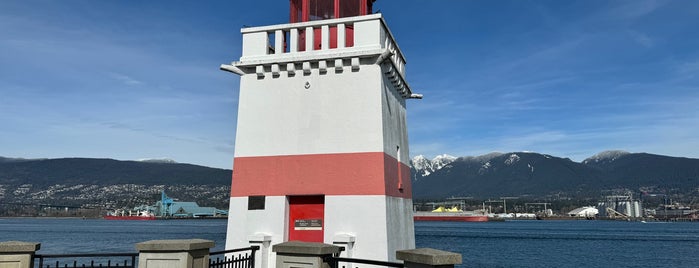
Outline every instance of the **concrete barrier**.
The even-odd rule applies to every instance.
[[[139,252],[139,259],[138,268],[209,268],[209,249],[214,247],[214,242],[210,240],[198,239],[188,239],[186,240],[154,240],[138,243],[136,244],[136,248]]]
[[[34,266],[33,261],[33,257],[36,251],[40,249],[40,243],[33,242],[11,241],[5,242],[0,242],[0,268],[31,268]]]

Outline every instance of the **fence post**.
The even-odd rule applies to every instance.
[[[403,260],[405,268],[434,268],[438,267],[443,268],[453,268],[455,264],[462,264],[462,258],[461,254],[428,248],[420,248],[418,249],[402,250],[396,251],[396,258],[399,260]]]
[[[342,247],[344,246],[346,250],[345,249],[346,257],[348,258],[352,258],[353,256],[353,248],[356,241],[356,237],[354,235],[346,234],[336,234],[333,238],[333,244]]]
[[[258,261],[254,263],[254,268],[269,268],[268,260],[270,259],[270,251],[272,236],[267,234],[261,233],[257,233],[254,235],[248,236],[248,240],[251,245],[256,245],[260,247],[259,254],[260,252],[260,258],[257,258],[257,256],[254,256]]]
[[[34,266],[33,259],[35,252],[40,249],[40,243],[31,242],[11,241],[7,241],[5,242],[0,242],[0,267],[32,268]]]
[[[187,239],[185,240],[154,240],[138,243],[136,244],[136,248],[139,252],[139,268],[209,268],[209,252],[210,248],[214,247],[214,242],[210,240],[198,239]]]
[[[294,241],[291,241],[273,245],[272,249],[276,254],[276,268],[287,267],[310,268],[329,268],[332,266],[325,262],[324,258],[332,256],[340,252],[340,247],[328,244],[307,242]]]

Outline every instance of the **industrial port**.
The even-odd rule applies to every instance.
[[[498,199],[477,200],[467,197],[453,197],[443,201],[423,202],[416,202],[414,206],[414,212],[421,215],[426,213],[436,215],[443,211],[455,211],[472,215],[486,215],[490,221],[515,220],[612,220],[635,221],[699,221],[699,211],[693,206],[693,202],[688,204],[683,204],[675,201],[663,194],[637,193],[627,192],[622,194],[607,195],[602,197],[594,204],[572,207],[568,202],[556,201],[535,201],[514,197],[502,197]]]
[[[216,207],[200,207],[197,202],[185,201],[180,201],[167,196],[164,190],[161,193],[161,199],[152,205],[143,205],[135,207],[132,209],[118,209],[107,212],[104,218],[112,220],[143,220],[166,219],[178,219],[201,218],[226,218],[228,215],[228,211],[215,208]]]

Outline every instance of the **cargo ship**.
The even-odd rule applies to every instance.
[[[445,221],[468,222],[487,222],[489,219],[487,215],[483,215],[468,211],[463,211],[455,207],[450,209],[445,209],[444,207],[440,207],[430,212],[414,212],[414,217],[413,215],[415,221]]]

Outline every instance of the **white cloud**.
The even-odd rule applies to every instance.
[[[631,1],[627,1],[619,5],[614,7],[608,11],[607,15],[613,18],[622,19],[626,19],[630,20],[637,19],[653,12],[668,3],[668,1],[662,0],[633,0]]]
[[[681,77],[679,78],[690,79],[699,77],[699,60],[695,60],[693,61],[683,62],[676,67],[677,71],[677,75]]]
[[[109,74],[112,78],[117,80],[121,82],[126,85],[131,86],[141,85],[144,84],[143,82],[126,75],[114,72],[110,72]]]
[[[655,43],[652,38],[650,38],[647,34],[637,31],[630,31],[632,30],[628,31],[628,32],[635,42],[647,48],[652,48],[655,44]]]

